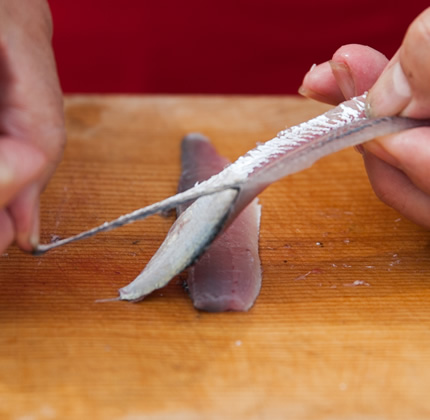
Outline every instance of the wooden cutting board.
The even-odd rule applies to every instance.
[[[152,218],[34,258],[11,246],[0,259],[0,419],[185,419],[347,419],[430,419],[430,235],[378,201],[370,188],[359,154],[350,149],[324,159],[308,170],[282,180],[261,194],[263,209],[260,246],[263,271],[263,290],[254,308],[247,313],[214,314],[195,311],[183,287],[183,274],[139,304],[121,302],[97,303],[95,299],[111,297],[140,272],[165,235],[175,216]],[[328,109],[324,106],[293,97],[153,96],[74,96],[65,98],[69,141],[64,160],[42,198],[42,242],[76,233],[175,193],[179,172],[179,144],[183,134],[197,130],[211,137],[220,152],[233,160],[260,141],[267,140],[287,125],[296,124]]]

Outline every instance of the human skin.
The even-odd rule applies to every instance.
[[[45,0],[0,0],[0,7],[0,243],[0,252],[4,251],[14,240],[23,250],[32,250],[37,243],[39,236],[39,196],[55,169],[61,157],[65,142],[65,137],[62,94],[58,80],[55,62],[51,46],[52,30],[52,21],[48,4]]]
[[[363,45],[346,45],[337,50],[330,61],[320,64],[306,74],[299,92],[304,96],[331,104],[336,104],[355,95],[359,95],[368,90],[368,112],[370,116],[398,115],[414,118],[430,118],[430,28],[430,7],[412,22],[398,51],[390,61],[377,51]],[[415,223],[430,229],[430,127],[422,127],[396,134],[379,138],[367,143],[360,148],[372,187],[379,198]]]

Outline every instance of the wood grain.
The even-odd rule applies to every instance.
[[[174,217],[155,217],[37,257],[25,254],[12,246],[0,259],[0,418],[11,419],[219,419],[429,419],[428,389],[430,378],[430,235],[378,201],[370,188],[358,153],[348,150],[324,159],[308,170],[289,177],[268,188],[261,196],[263,207],[260,248],[264,274],[262,292],[254,308],[248,313],[211,314],[195,311],[182,286],[183,274],[139,304],[121,302],[95,303],[96,299],[116,296],[116,290],[130,281],[144,266],[166,233]],[[293,97],[149,96],[73,96],[65,99],[69,141],[64,160],[42,198],[42,240],[73,234],[175,193],[179,172],[179,141],[186,132],[198,130],[211,137],[218,150],[232,160],[288,125],[299,123],[328,108]]]

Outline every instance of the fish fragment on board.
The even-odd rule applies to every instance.
[[[238,216],[225,231],[220,234],[211,244],[200,258],[188,268],[187,288],[194,305],[198,309],[215,312],[228,311],[246,311],[252,307],[260,291],[261,285],[261,264],[258,251],[258,245],[261,211],[261,207],[256,197]],[[181,156],[182,170],[178,188],[179,192],[189,189],[197,182],[203,181],[220,171],[230,163],[227,159],[218,154],[208,138],[198,133],[191,133],[184,138],[181,145]],[[177,207],[177,213],[181,214],[189,205],[184,204]]]

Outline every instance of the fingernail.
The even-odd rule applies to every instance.
[[[367,114],[373,117],[395,115],[401,112],[411,100],[411,90],[410,86],[399,61],[398,61],[386,69],[369,92],[367,100]]]
[[[39,228],[40,224],[39,219],[37,214],[32,222],[32,226],[30,232],[31,233],[19,232],[16,235],[16,242],[22,249],[27,251],[31,251],[37,247],[39,243]]]
[[[355,96],[356,96],[356,89],[355,82],[352,76],[351,72],[349,68],[346,64],[338,62],[331,60],[329,63],[337,83],[342,93],[347,100]]]
[[[331,97],[323,94],[324,93],[317,92],[313,90],[304,88],[302,85],[298,90],[299,94],[306,98],[315,100],[321,102],[327,103],[329,104],[336,105],[340,102]]]
[[[39,244],[39,231],[40,227],[39,216],[39,188],[37,184],[34,184],[29,186],[25,189],[9,208],[14,220],[16,228],[16,242],[23,250],[30,251],[34,249]]]
[[[32,225],[30,233],[29,242],[32,248],[33,249],[34,249],[39,245],[40,233],[40,207],[39,203],[37,203],[34,210],[33,217]]]
[[[305,97],[308,97],[308,90],[306,89],[302,86],[300,86],[298,90],[298,94],[299,94]]]
[[[299,87],[298,92],[301,95],[307,98],[314,98],[315,94],[316,93],[312,90],[305,87],[306,84],[312,83],[311,80],[313,76],[312,71],[318,66],[314,63],[310,68],[308,72],[305,75],[303,79],[302,85]]]

